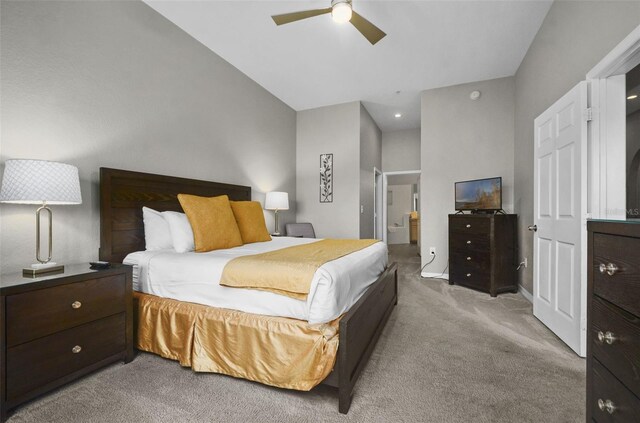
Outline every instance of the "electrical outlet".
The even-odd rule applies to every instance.
[[[528,266],[528,258],[525,257],[523,263],[524,261],[524,267],[527,268]]]
[[[364,205],[361,205],[360,208],[360,213],[363,214],[364,212]]]
[[[436,248],[434,247],[430,247],[429,252],[429,254],[435,256],[436,254]]]

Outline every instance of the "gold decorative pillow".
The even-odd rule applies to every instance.
[[[231,205],[242,239],[245,244],[249,243],[269,241],[272,240],[267,229],[262,208],[259,202],[255,201],[230,201]]]
[[[202,197],[193,195],[179,194],[178,199],[191,225],[194,234],[195,252],[202,252],[235,247],[243,244],[241,235],[227,195],[212,197]]]

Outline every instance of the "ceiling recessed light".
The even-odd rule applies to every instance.
[[[401,118],[402,116],[402,114],[401,113],[397,113],[393,116],[395,116],[395,118]]]
[[[632,100],[637,98],[639,96],[637,95],[631,95],[627,97],[627,100]]]

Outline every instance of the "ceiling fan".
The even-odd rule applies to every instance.
[[[291,23],[300,20],[331,13],[332,17],[336,22],[343,23],[350,22],[373,46],[387,35],[384,32],[367,20],[353,10],[351,0],[331,0],[331,7],[322,9],[315,9],[277,15],[273,15],[272,18],[277,25],[281,25]]]

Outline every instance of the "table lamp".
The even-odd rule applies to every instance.
[[[71,165],[55,162],[40,160],[12,159],[6,161],[0,196],[0,202],[15,204],[33,204],[40,205],[36,212],[36,258],[38,262],[23,270],[23,275],[33,277],[49,273],[59,273],[64,271],[64,266],[51,261],[52,257],[52,212],[48,205],[65,205],[82,203],[78,171],[76,167]],[[48,212],[49,232],[48,256],[45,260],[41,257],[40,244],[40,215],[42,211]]]
[[[288,210],[289,208],[288,193],[284,192],[269,192],[266,194],[265,205],[265,209],[275,211],[275,232],[272,234],[275,236],[280,236],[279,228],[278,215],[278,211],[283,210]]]

